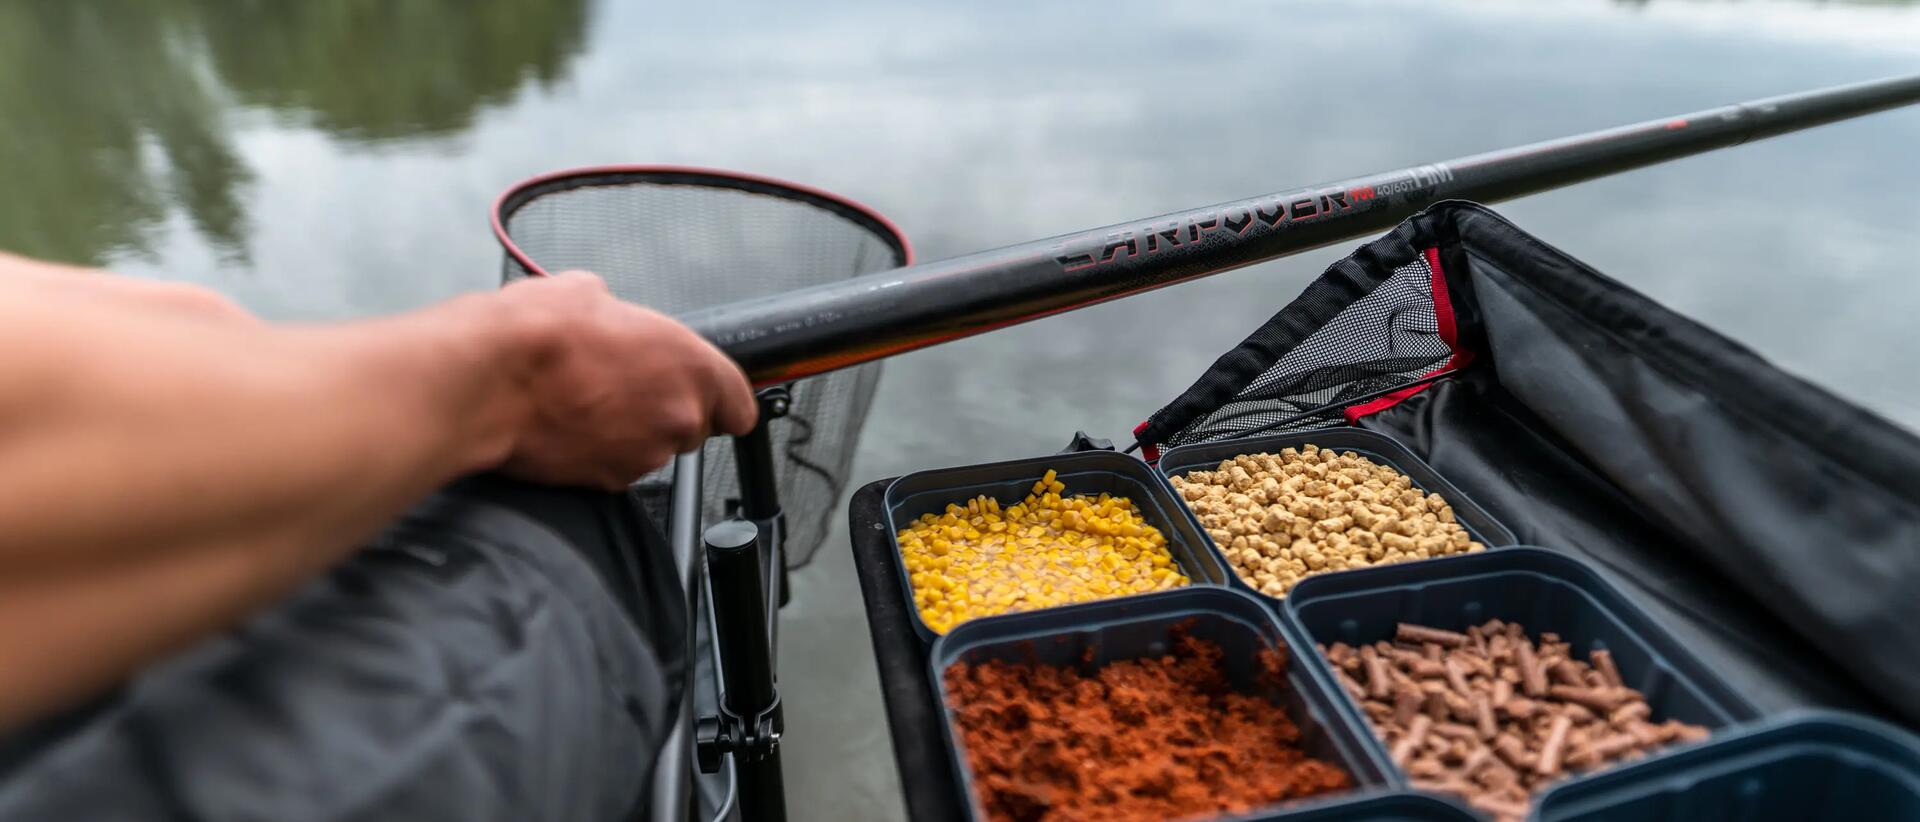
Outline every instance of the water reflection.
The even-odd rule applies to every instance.
[[[450,135],[469,127],[481,107],[506,103],[526,80],[548,87],[562,78],[583,41],[587,12],[584,0],[412,0],[397,3],[384,0],[329,1],[318,3],[202,3],[201,29],[215,72],[241,103],[265,106],[301,119],[335,136],[363,140]]]
[[[333,0],[323,3],[198,2],[194,0],[25,0],[0,3],[0,156],[8,191],[0,201],[0,248],[67,261],[100,263],[115,254],[151,255],[150,239],[176,209],[221,257],[246,257],[248,220],[242,200],[253,175],[234,144],[235,120],[250,106],[346,140],[369,141],[453,135],[469,127],[480,109],[507,102],[527,81],[548,86],[563,77],[585,34],[588,11],[583,0],[449,0]]]
[[[237,192],[250,176],[237,159],[213,91],[195,75],[193,56],[169,45],[188,17],[184,3],[161,1],[144,3],[19,2],[0,5],[0,124],[0,168],[6,168],[8,191],[0,200],[0,247],[35,255],[75,261],[98,261],[108,249],[140,248],[143,235],[178,201],[208,240],[233,253],[242,247],[244,223]]]

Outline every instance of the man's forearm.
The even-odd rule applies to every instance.
[[[494,464],[507,455],[519,415],[529,413],[513,382],[537,345],[515,330],[495,295],[474,296],[401,318],[338,326],[282,328],[246,323],[220,323],[95,300],[29,293],[0,286],[0,379],[0,726],[92,691],[271,600],[344,554],[419,498],[454,476]]]

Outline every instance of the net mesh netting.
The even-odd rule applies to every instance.
[[[1261,433],[1319,428],[1343,423],[1343,409],[1369,394],[1411,381],[1447,363],[1454,352],[1441,332],[1435,298],[1435,271],[1425,258],[1416,258],[1377,277],[1345,260],[1223,358],[1180,397],[1153,415],[1140,433],[1142,442],[1170,447]],[[1326,411],[1289,423],[1288,418],[1328,405]]]
[[[580,268],[603,276],[616,296],[673,315],[903,266],[908,255],[905,242],[892,228],[849,204],[773,182],[701,172],[674,170],[587,173],[536,184],[512,194],[503,205],[502,225],[516,247],[547,273]],[[789,567],[806,563],[825,536],[850,471],[853,453],[880,374],[877,362],[807,378],[790,386],[792,401],[788,415],[771,423],[777,482],[788,530],[785,548]],[[714,438],[705,446],[704,517],[712,522],[724,515],[726,501],[739,495],[730,439]],[[671,481],[670,467],[643,478],[635,490],[657,513],[663,512]],[[505,280],[533,276],[509,253],[504,264]]]

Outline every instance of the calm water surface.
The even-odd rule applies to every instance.
[[[131,275],[207,282],[276,319],[342,318],[402,310],[497,283],[499,257],[484,220],[490,199],[517,178],[554,168],[610,162],[690,163],[775,174],[843,192],[887,211],[929,259],[1160,212],[1804,88],[1920,70],[1920,8],[1911,5],[1744,2],[1207,3],[739,4],[648,4],[573,0],[335,0],[327,3],[0,1],[0,248],[109,266]],[[1818,383],[1912,428],[1920,428],[1920,278],[1920,112],[1904,110],[1514,201],[1501,209],[1523,227]],[[1344,251],[1329,249],[899,358],[889,364],[855,471],[860,478],[1055,449],[1075,428],[1122,436]],[[789,759],[800,817],[894,814],[878,706],[801,712],[799,700],[843,702],[831,673],[786,672],[798,692],[791,736],[815,746]],[[864,623],[846,584],[803,574],[783,659],[863,661]]]
[[[272,318],[342,318],[404,309],[495,283],[498,256],[483,221],[490,198],[516,178],[561,166],[626,161],[699,163],[777,174],[845,192],[894,215],[928,258],[1194,205],[1800,88],[1920,70],[1920,11],[1911,5],[1746,3],[1368,3],[1218,4],[1172,12],[1165,4],[838,4],[818,9],[727,4],[725,11],[584,0],[431,0],[408,3],[34,2],[0,2],[0,147],[0,248],[212,284]],[[1833,389],[1910,426],[1920,426],[1920,338],[1904,328],[1920,309],[1911,248],[1920,238],[1920,110],[1888,114],[1517,201],[1503,207],[1520,225]],[[1025,453],[1078,426],[1116,435],[1141,418],[1341,252],[1331,249],[897,360],[874,426],[884,441],[921,452],[874,468],[927,464],[957,439],[999,455]]]

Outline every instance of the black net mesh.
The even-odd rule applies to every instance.
[[[1312,287],[1224,357],[1179,398],[1155,414],[1140,432],[1141,442],[1168,447],[1231,438],[1257,432],[1310,429],[1343,423],[1343,410],[1361,398],[1417,378],[1448,362],[1454,351],[1442,335],[1436,310],[1434,270],[1423,257],[1374,274],[1348,260],[1332,268]],[[1326,411],[1294,421],[1288,419],[1325,405]]]
[[[890,226],[848,202],[771,181],[684,170],[587,172],[531,184],[513,192],[502,202],[501,224],[514,245],[543,271],[589,270],[603,277],[617,296],[674,315],[906,265],[907,242]],[[771,423],[779,492],[787,521],[786,554],[789,566],[803,565],[824,538],[846,482],[854,450],[878,380],[877,362],[804,379],[792,385],[790,414]],[[730,439],[714,438],[706,444],[705,517],[715,521],[738,491]],[[635,490],[651,505],[663,506],[670,480],[670,468],[644,478]],[[533,275],[509,253],[505,258],[504,278],[510,280]]]

